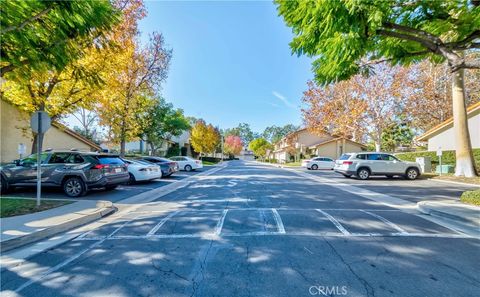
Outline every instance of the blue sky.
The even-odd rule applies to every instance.
[[[184,109],[186,115],[199,117],[222,128],[234,127],[241,122],[249,123],[254,131],[262,132],[265,127],[270,125],[301,124],[300,105],[302,93],[306,88],[306,81],[312,78],[310,58],[293,56],[288,45],[292,38],[291,31],[277,15],[274,3],[267,1],[146,1],[148,16],[139,23],[143,40],[153,31],[162,32],[169,47],[173,48],[173,56],[168,79],[163,86],[163,96],[177,107]]]

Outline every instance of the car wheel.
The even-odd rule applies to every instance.
[[[314,164],[311,166],[312,171],[313,170],[318,170],[318,165]]]
[[[188,172],[192,170],[192,166],[188,165],[187,164],[184,168],[184,170]]]
[[[78,197],[84,195],[86,191],[86,187],[85,184],[81,178],[77,177],[71,177],[67,179],[66,179],[63,184],[63,190],[66,195],[70,197]]]
[[[346,178],[351,178],[351,175],[345,174],[342,175]]]
[[[414,168],[408,168],[406,174],[406,178],[410,180],[414,180],[418,178],[419,174],[419,173],[418,169]]]
[[[357,173],[358,178],[362,180],[366,180],[368,179],[370,175],[370,171],[366,168],[362,168],[358,170]]]
[[[129,180],[128,184],[130,185],[135,184],[136,181],[135,176],[131,173],[129,173]]]
[[[110,191],[115,189],[119,186],[117,185],[108,185],[110,186],[106,186],[105,189],[108,191]]]

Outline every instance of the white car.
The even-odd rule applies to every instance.
[[[309,160],[303,160],[302,163],[302,167],[313,170],[324,169],[329,170],[333,170],[334,166],[335,166],[335,162],[332,158],[324,157],[316,157]]]
[[[419,177],[421,172],[419,163],[403,161],[388,153],[370,152],[362,152],[360,153],[353,153],[343,154],[336,162],[334,170],[348,178],[354,175],[360,179],[365,180],[374,175],[384,175],[389,178],[393,178],[393,176],[398,175],[403,176],[409,180],[413,180]]]
[[[149,181],[154,179],[158,179],[162,178],[162,172],[160,166],[156,165],[152,163],[140,160],[122,159],[128,166],[127,167],[129,174],[130,178],[129,183],[132,184],[138,181]]]
[[[169,158],[171,160],[177,162],[180,170],[189,171],[190,171],[203,168],[203,164],[201,160],[197,160],[186,156],[178,156]]]

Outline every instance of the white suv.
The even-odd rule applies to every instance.
[[[335,172],[340,173],[346,177],[356,176],[360,179],[365,180],[374,175],[384,175],[391,179],[395,175],[402,175],[408,179],[413,180],[420,176],[420,167],[419,163],[402,161],[392,155],[387,153],[369,152],[362,152],[360,153],[354,153],[344,154],[337,160],[334,168]]]

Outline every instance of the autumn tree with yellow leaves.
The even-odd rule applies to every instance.
[[[190,137],[190,141],[195,151],[199,152],[201,156],[207,153],[214,153],[220,142],[220,134],[218,130],[213,125],[209,124],[208,125],[202,120],[198,120],[192,128]]]

